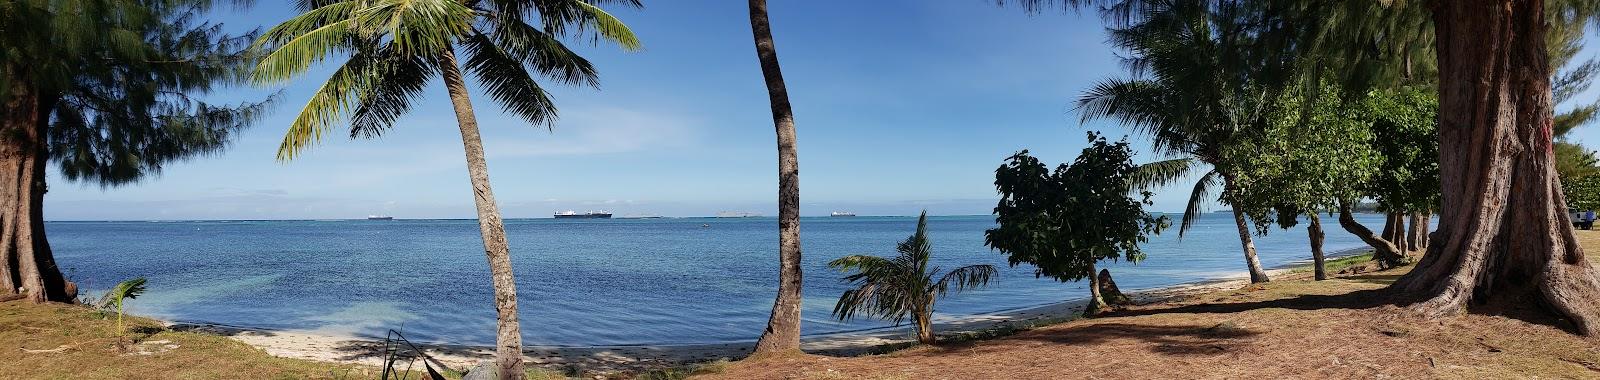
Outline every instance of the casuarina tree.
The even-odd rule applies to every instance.
[[[560,83],[597,86],[597,74],[592,64],[564,46],[559,37],[584,34],[614,42],[628,50],[639,49],[639,41],[624,24],[598,7],[579,0],[326,0],[301,2],[304,13],[269,30],[255,45],[267,51],[252,75],[260,83],[281,83],[305,73],[313,64],[348,53],[348,59],[332,73],[290,125],[277,153],[281,160],[290,160],[335,128],[348,116],[349,136],[377,137],[394,126],[399,117],[407,113],[430,81],[441,80],[453,108],[464,149],[483,244],[491,274],[497,318],[496,369],[501,379],[523,377],[522,348],[515,284],[503,222],[490,184],[482,141],[463,71],[472,74],[486,93],[507,112],[538,126],[552,126],[557,115],[555,105],[534,77],[535,73]],[[640,6],[635,1],[615,1],[626,6]],[[457,49],[465,53],[465,61],[457,59]]]
[[[76,286],[63,277],[48,244],[43,215],[47,166],[55,164],[65,179],[114,188],[158,175],[166,164],[221,152],[241,130],[260,115],[267,101],[219,104],[205,100],[205,96],[227,86],[243,84],[252,57],[246,51],[254,33],[230,34],[202,18],[223,2],[197,0],[149,1],[115,0],[22,0],[0,2],[0,292],[5,297],[20,289],[30,300],[68,302],[76,298]]]
[[[1070,165],[1062,164],[1052,170],[1024,150],[1011,156],[996,172],[995,184],[1001,198],[994,210],[997,226],[984,232],[986,245],[1007,255],[1009,265],[1027,264],[1033,266],[1037,277],[1049,277],[1063,282],[1090,279],[1090,299],[1084,315],[1095,315],[1107,307],[1101,291],[1096,269],[1097,262],[1104,260],[1138,262],[1145,257],[1140,245],[1169,225],[1166,216],[1153,216],[1144,210],[1152,193],[1145,191],[1131,194],[1138,167],[1132,163],[1133,152],[1126,141],[1111,143],[1094,133],[1089,133],[1089,145]]]
[[[931,322],[935,301],[951,293],[985,286],[997,272],[995,266],[984,264],[963,266],[946,272],[931,263],[931,247],[927,235],[927,216],[925,210],[919,217],[915,232],[896,246],[897,256],[891,258],[863,255],[852,255],[833,260],[827,265],[848,274],[843,280],[853,286],[841,295],[833,310],[833,315],[841,320],[848,320],[858,314],[864,314],[892,321],[897,325],[909,318],[915,323],[919,343],[928,344],[936,343]]]

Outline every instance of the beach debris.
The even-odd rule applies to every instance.
[[[480,362],[468,370],[461,380],[493,380],[497,378],[497,368],[492,360],[485,360]]]

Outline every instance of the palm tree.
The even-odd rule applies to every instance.
[[[350,136],[378,137],[407,111],[429,81],[441,78],[454,108],[465,151],[483,244],[491,272],[498,321],[496,365],[501,379],[522,377],[521,340],[514,281],[505,231],[490,184],[479,131],[461,69],[472,73],[490,96],[507,111],[535,125],[550,127],[556,118],[556,108],[529,70],[565,84],[597,85],[596,71],[590,63],[566,47],[557,38],[587,31],[633,51],[641,45],[626,25],[591,3],[576,0],[311,0],[300,3],[304,13],[271,29],[256,42],[256,47],[269,50],[254,71],[254,79],[261,83],[283,82],[304,73],[311,65],[336,54],[349,53],[349,58],[318,90],[290,126],[277,154],[280,160],[290,160],[329,131],[348,111]],[[612,2],[639,7],[637,0],[620,0]],[[465,62],[459,62],[455,52],[458,47],[466,54]]]
[[[802,257],[799,230],[799,186],[795,122],[779,64],[768,18],[766,0],[749,0],[751,25],[756,49],[769,95],[777,139],[779,182],[779,257],[780,261],[779,288],[767,326],[759,340],[753,354],[779,353],[799,350],[802,280],[801,261]]]
[[[1125,63],[1135,75],[1132,79],[1106,79],[1080,97],[1076,107],[1084,120],[1114,119],[1150,137],[1156,152],[1177,158],[1144,165],[1136,182],[1140,188],[1173,183],[1197,172],[1202,173],[1193,187],[1179,230],[1181,237],[1201,213],[1200,207],[1221,189],[1220,201],[1230,204],[1252,283],[1270,281],[1259,262],[1241,204],[1229,201],[1235,189],[1224,155],[1225,149],[1265,121],[1271,93],[1246,78],[1258,70],[1240,56],[1249,56],[1236,50],[1241,44],[1218,35],[1212,31],[1228,26],[1212,24],[1228,18],[1212,16],[1214,11],[1201,2],[1150,3],[1139,23],[1111,30],[1111,42],[1134,53]]]
[[[892,321],[897,325],[909,317],[915,322],[919,341],[924,344],[935,344],[935,338],[931,325],[931,317],[936,300],[945,296],[954,288],[954,292],[985,286],[998,271],[994,266],[985,264],[964,266],[942,274],[939,267],[930,267],[930,246],[926,234],[926,211],[919,216],[915,233],[897,245],[898,256],[891,258],[863,255],[846,256],[830,262],[828,266],[850,274],[843,279],[855,286],[841,295],[832,313],[843,322],[861,313]]]

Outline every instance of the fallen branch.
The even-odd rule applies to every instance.
[[[58,347],[53,349],[36,350],[32,350],[24,348],[20,349],[25,353],[31,354],[46,353],[59,353],[71,348],[73,347],[69,345],[62,345]]]

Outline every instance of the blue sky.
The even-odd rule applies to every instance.
[[[992,172],[1010,153],[1026,148],[1050,163],[1071,160],[1084,145],[1084,132],[1098,129],[1114,139],[1128,133],[1112,123],[1079,124],[1068,103],[1096,80],[1121,73],[1097,16],[1059,13],[1032,15],[985,0],[776,1],[769,6],[777,45],[797,118],[803,216],[842,210],[873,214],[987,214],[995,201]],[[562,116],[552,131],[534,127],[506,115],[487,96],[474,96],[494,187],[506,217],[544,217],[561,210],[606,210],[622,215],[697,216],[730,210],[775,215],[776,179],[775,137],[743,1],[647,1],[644,10],[613,10],[643,39],[645,51],[633,53],[584,41],[568,42],[597,65],[603,82],[600,90],[549,85]],[[442,86],[432,85],[413,112],[382,138],[351,140],[337,133],[292,162],[276,162],[273,155],[290,120],[332,68],[326,65],[289,84],[272,114],[243,134],[226,153],[168,165],[161,176],[116,189],[67,182],[54,173],[44,212],[50,220],[244,219],[359,218],[374,213],[404,218],[471,218],[474,214],[459,135]],[[269,27],[294,15],[284,2],[259,2],[252,9],[220,11],[216,20],[235,30]],[[1154,211],[1181,211],[1188,189],[1174,188],[1158,192]],[[280,88],[230,88],[211,96],[220,100],[260,98]],[[1576,139],[1596,141],[1594,128],[1584,128]]]

